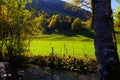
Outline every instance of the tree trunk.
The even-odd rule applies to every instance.
[[[111,6],[111,0],[95,0],[95,6],[94,11],[95,9],[94,20],[95,36],[95,51],[97,59],[98,64],[99,80],[120,80],[119,67],[119,60],[117,50],[115,39],[113,24],[113,20]]]
[[[94,21],[95,8],[95,0],[91,0],[92,12],[92,20],[91,29],[94,29],[94,25],[95,27],[94,23],[95,19]]]

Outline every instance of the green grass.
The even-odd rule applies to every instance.
[[[120,28],[115,28],[116,38],[117,43],[120,44]],[[119,47],[119,49],[120,49],[120,48]]]
[[[57,34],[52,34],[50,35],[46,34],[42,34],[40,35],[34,36],[34,38],[32,42],[31,43],[30,50],[33,56],[34,55],[50,55],[48,54],[52,53],[52,46],[54,49],[54,54],[58,55],[59,56],[63,56],[65,54],[67,56],[74,56],[78,58],[81,56],[84,56],[82,55],[86,54],[90,56],[95,57],[94,52],[95,54],[94,46],[94,42],[93,38],[90,37],[86,35],[75,34],[73,35],[69,35],[65,36],[67,35]],[[120,53],[120,29],[118,28],[115,29],[116,33],[117,43],[118,49],[118,53]]]
[[[63,56],[63,54],[67,55],[76,56],[74,57],[79,57],[79,55],[84,55],[85,54],[92,55],[93,57],[94,53],[94,49],[93,42],[89,42],[75,41],[46,41],[34,40],[31,44],[31,49],[30,49],[32,53],[33,51],[34,55],[49,55],[47,54],[52,53],[52,46],[54,49],[54,53],[58,55],[59,56]]]

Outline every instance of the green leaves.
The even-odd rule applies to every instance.
[[[120,27],[120,5],[114,14],[114,23],[116,27]]]
[[[27,3],[31,3],[33,1],[31,0],[19,0],[22,6],[20,7],[24,8],[25,8],[25,7]]]
[[[31,35],[31,31],[33,31],[33,25],[34,27],[33,23],[34,17],[32,16],[32,12],[28,10],[25,9],[26,4],[30,2],[32,0],[3,0],[1,4],[0,2],[0,13],[1,15],[2,13],[2,17],[0,14],[0,43],[1,41],[4,46],[5,47],[0,48],[5,50],[1,52],[5,53],[3,54],[7,53],[9,58],[12,56],[21,55],[26,52],[27,49],[28,51],[28,48],[30,40],[29,36]]]
[[[120,0],[116,0],[116,1],[120,3]]]

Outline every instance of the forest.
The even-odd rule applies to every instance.
[[[72,0],[70,3],[66,1],[58,0],[2,0],[0,2],[0,80],[120,80],[120,64],[119,60],[120,52],[120,0],[116,0],[113,3],[112,0]],[[119,6],[113,12],[111,4],[116,2]]]

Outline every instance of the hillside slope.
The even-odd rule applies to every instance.
[[[38,10],[48,12],[52,14],[62,14],[64,16],[69,15],[67,16],[78,17],[82,19],[80,20],[84,20],[84,21],[90,18],[91,16],[91,12],[88,11],[84,9],[80,9],[79,7],[76,7],[69,3],[71,6],[72,7],[66,7],[66,2],[59,0],[33,0],[32,4],[30,5],[35,8],[36,8],[36,10],[40,11]],[[74,9],[78,8],[77,9],[77,10]]]

